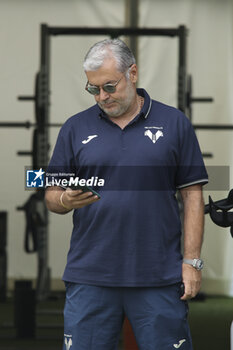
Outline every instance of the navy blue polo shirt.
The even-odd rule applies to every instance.
[[[69,118],[61,128],[49,166],[75,168],[82,177],[98,176],[105,179],[105,186],[97,189],[102,197],[99,201],[73,212],[73,228],[67,262],[63,279],[71,282],[107,286],[162,286],[172,284],[181,280],[181,271],[182,257],[180,249],[181,227],[180,217],[176,194],[177,189],[199,183],[206,184],[208,180],[199,145],[190,121],[183,113],[176,109],[151,99],[145,90],[138,88],[138,93],[145,99],[142,111],[123,130],[117,125],[109,120],[102,110],[96,105]]]

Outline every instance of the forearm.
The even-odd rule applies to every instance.
[[[61,196],[64,191],[62,188],[56,186],[54,187],[50,187],[46,189],[45,198],[46,205],[49,211],[60,214],[64,214],[68,213],[71,209],[69,210],[63,207],[60,200]]]
[[[204,203],[202,193],[202,189],[201,185],[195,185],[181,190],[181,193],[183,201],[184,215],[184,258],[192,260],[200,257],[202,244],[203,240],[204,222]],[[202,276],[201,271],[196,269],[188,264],[183,263],[182,268],[182,278],[184,285],[185,289],[185,293],[181,298],[181,300],[186,300],[196,296],[201,286],[201,278]]]
[[[204,224],[204,204],[201,186],[195,185],[189,188],[183,189],[181,192],[183,200],[184,212],[184,258],[189,259],[199,258],[201,253],[201,249],[203,240]]]

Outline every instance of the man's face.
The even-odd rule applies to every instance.
[[[87,71],[86,73],[88,81],[91,85],[100,86],[100,92],[98,95],[94,95],[96,101],[101,109],[110,117],[117,117],[121,116],[129,111],[133,106],[136,100],[136,85],[135,85],[137,78],[137,69],[136,65],[132,65],[130,69],[130,76],[128,80],[125,75],[125,74],[118,71],[116,67],[116,62],[114,58],[110,58],[105,60],[103,64],[98,70],[94,71]],[[120,80],[116,87],[116,91],[113,93],[109,93],[105,92],[102,88],[103,85],[109,83],[113,84]]]

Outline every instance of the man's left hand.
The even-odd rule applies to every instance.
[[[183,263],[182,268],[182,275],[184,286],[184,294],[181,298],[181,300],[187,300],[195,297],[199,291],[201,286],[201,281],[202,275],[201,271],[196,270],[195,268],[187,264]]]

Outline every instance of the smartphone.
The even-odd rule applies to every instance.
[[[182,297],[185,293],[185,288],[184,283],[181,283],[180,288],[180,297]]]
[[[71,188],[73,190],[82,190],[84,192],[92,192],[92,194],[98,196],[99,198],[101,197],[100,194],[95,191],[90,187],[86,185],[82,185],[84,186],[78,184],[76,185],[72,185],[68,187]]]

